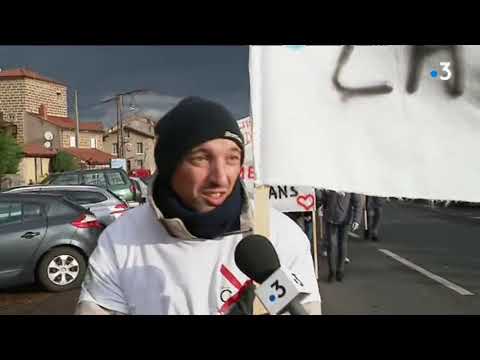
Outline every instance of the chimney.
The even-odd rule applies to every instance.
[[[43,105],[40,105],[39,109],[39,113],[40,117],[41,117],[46,120],[47,118],[47,114],[48,110],[46,105],[45,104],[41,104]]]

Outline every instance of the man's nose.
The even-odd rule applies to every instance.
[[[228,184],[228,179],[226,166],[225,162],[224,162],[220,160],[215,160],[211,162],[210,169],[209,177],[211,182],[216,184],[218,186],[227,186]]]

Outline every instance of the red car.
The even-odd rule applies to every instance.
[[[143,179],[147,178],[151,176],[151,172],[149,169],[145,169],[141,168],[139,169],[131,170],[129,176],[136,177]]]

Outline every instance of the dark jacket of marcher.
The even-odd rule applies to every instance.
[[[319,205],[323,205],[323,216],[328,223],[337,224],[350,224],[354,222],[360,223],[362,218],[362,213],[364,205],[363,197],[361,195],[353,193],[344,193],[344,195],[330,190],[316,190],[317,202]]]
[[[384,199],[382,197],[368,196],[367,195],[366,205],[367,209],[373,209],[380,208],[382,207],[384,203]]]

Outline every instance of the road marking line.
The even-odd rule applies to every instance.
[[[377,249],[386,255],[415,270],[419,272],[433,280],[453,290],[462,295],[475,295],[467,290],[439,276],[428,271],[417,265],[385,249]]]
[[[349,236],[356,238],[360,238],[361,237],[357,234],[350,232],[349,231]]]

